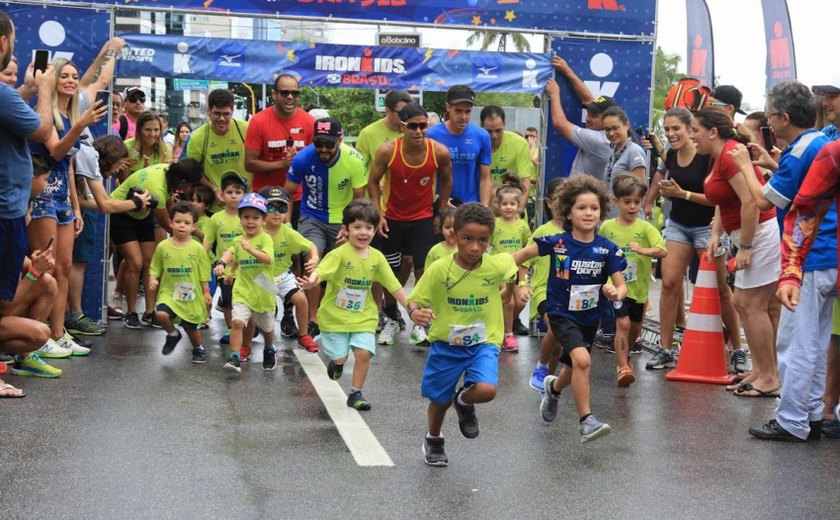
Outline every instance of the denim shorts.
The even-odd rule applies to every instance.
[[[40,195],[34,198],[32,204],[31,218],[36,219],[51,218],[57,221],[57,225],[66,225],[72,223],[75,219],[74,213],[69,200],[61,200],[50,196]]]
[[[693,226],[695,227],[684,226],[670,219],[669,219],[664,230],[663,237],[665,241],[672,241],[687,244],[692,246],[696,249],[706,249],[711,235],[711,225],[703,226]]]

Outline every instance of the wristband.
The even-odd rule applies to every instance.
[[[416,306],[415,308],[409,309],[408,314],[410,320],[413,312],[418,310],[418,308]]]
[[[208,287],[204,287],[203,290],[204,293],[209,294],[210,292],[210,288]]]
[[[691,198],[692,192],[690,191],[686,191],[685,197],[684,197],[686,201],[690,201],[690,196]]]
[[[521,287],[527,287],[528,285],[528,281],[526,280],[521,280],[523,281],[519,281],[518,284]]]
[[[753,245],[751,244],[740,244],[739,249],[742,249],[746,251],[751,251],[753,247]]]
[[[39,272],[34,268],[35,267],[30,265],[29,270],[28,268],[28,273],[30,273],[37,278],[40,278],[42,273]]]
[[[31,270],[27,272],[25,276],[30,280],[33,282],[37,282],[39,279],[39,277],[34,275],[32,271]]]

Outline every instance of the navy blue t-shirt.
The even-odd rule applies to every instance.
[[[550,256],[550,269],[547,287],[546,309],[549,316],[561,316],[583,326],[592,325],[611,313],[611,304],[604,295],[600,287],[610,279],[610,274],[623,272],[627,265],[623,252],[616,244],[597,234],[592,242],[585,243],[574,239],[571,232],[534,239],[540,256]]]
[[[488,131],[474,124],[470,123],[461,134],[455,135],[449,132],[444,122],[433,126],[427,131],[427,137],[443,144],[449,148],[452,162],[452,185],[451,198],[459,198],[463,202],[480,202],[480,166],[485,165],[489,166],[492,162],[492,147]]]
[[[15,219],[25,216],[29,203],[33,171],[30,152],[25,138],[37,130],[41,123],[40,117],[27,105],[16,91],[3,82],[0,86],[0,104],[3,108],[0,112],[0,188],[0,219]]]

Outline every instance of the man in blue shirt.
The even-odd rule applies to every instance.
[[[449,119],[443,124],[434,125],[428,131],[426,136],[449,147],[452,161],[452,199],[459,199],[462,203],[471,202],[480,202],[485,205],[489,204],[492,192],[492,182],[490,172],[490,166],[492,162],[492,147],[490,137],[487,131],[470,122],[470,116],[475,103],[475,92],[467,85],[455,85],[446,92],[446,111]]]

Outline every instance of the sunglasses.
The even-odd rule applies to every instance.
[[[275,90],[275,94],[276,93],[282,98],[286,98],[290,96],[295,98],[299,97],[301,92],[298,90],[287,90],[284,89],[280,90]]]
[[[402,122],[401,120],[401,124],[411,131],[424,130],[429,126],[427,122]]]
[[[322,140],[314,140],[313,145],[317,148],[323,148],[329,150],[335,149],[337,143],[332,141]]]
[[[267,209],[269,214],[274,213],[286,213],[288,210],[288,205],[283,203],[274,203],[268,205]]]
[[[127,101],[130,103],[134,103],[138,102],[145,103],[146,99],[145,97],[132,97],[134,98],[129,98]]]

